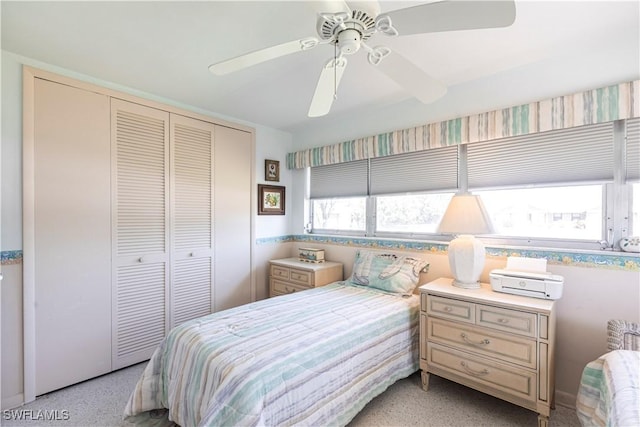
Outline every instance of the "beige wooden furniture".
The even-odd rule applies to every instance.
[[[327,261],[320,263],[312,263],[300,261],[297,257],[270,261],[269,280],[271,297],[291,293],[325,285],[343,279],[343,264],[336,262]]]
[[[554,402],[554,358],[555,312],[554,301],[520,296],[492,291],[489,284],[482,284],[481,289],[472,290],[458,288],[451,285],[453,279],[441,278],[420,287],[421,301],[420,326],[420,364],[424,391],[428,390],[429,374],[435,374],[537,412],[539,426],[547,426],[551,408]]]

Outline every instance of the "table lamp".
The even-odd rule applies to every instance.
[[[476,289],[480,288],[479,278],[483,270],[485,262],[485,248],[482,242],[472,235],[477,234],[488,234],[493,232],[493,226],[480,197],[467,192],[454,194],[438,227],[438,233],[457,235],[449,244],[448,252],[450,268],[454,278],[453,285],[459,287],[469,289]]]

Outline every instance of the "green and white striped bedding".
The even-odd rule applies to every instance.
[[[126,406],[125,415],[135,421],[135,415],[156,409],[169,408],[169,419],[184,427],[200,425],[221,426],[287,425],[308,426],[346,425],[368,402],[397,380],[408,376],[418,369],[418,322],[419,300],[417,295],[405,297],[342,282],[338,282],[323,287],[257,302],[216,313],[188,322],[173,329],[153,355]]]
[[[629,350],[616,350],[605,354],[598,359],[587,364],[583,371],[577,398],[576,405],[578,418],[583,426],[640,427],[640,352]]]

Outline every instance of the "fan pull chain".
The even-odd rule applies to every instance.
[[[337,98],[337,43],[335,43],[334,46],[334,92],[333,97],[335,101]]]

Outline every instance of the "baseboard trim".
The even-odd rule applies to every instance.
[[[562,406],[570,409],[574,409],[576,408],[575,404],[577,396],[573,394],[566,392],[560,391],[556,391],[555,395],[556,405]]]
[[[5,410],[15,408],[20,406],[24,404],[25,403],[24,398],[24,393],[20,393],[10,397],[3,397],[2,399],[1,406],[2,410]]]

